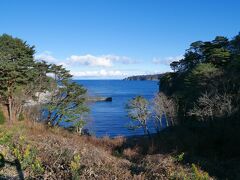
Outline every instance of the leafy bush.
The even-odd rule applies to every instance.
[[[203,172],[194,164],[192,164],[192,168],[193,178],[191,179],[198,180],[209,180],[210,178],[207,172]]]
[[[0,145],[5,145],[10,146],[10,145],[12,141],[12,134],[8,132],[2,131],[1,129],[0,136]]]
[[[35,160],[31,166],[32,171],[34,175],[39,175],[43,174],[44,170],[44,169],[40,160],[39,159],[35,159]]]
[[[194,68],[192,72],[192,76],[199,77],[206,77],[210,78],[215,75],[218,71],[218,70],[213,64],[209,63],[204,63],[206,64],[200,64],[195,67],[197,68]]]
[[[178,155],[175,157],[175,161],[180,162],[182,162],[184,159],[185,153],[183,151],[182,153]]]
[[[70,164],[70,166],[72,174],[72,178],[77,180],[78,178],[79,180],[80,171],[81,167],[80,160],[80,155],[76,154],[78,155],[74,155],[73,159]]]
[[[15,144],[12,150],[13,155],[19,160],[23,170],[29,169],[31,174],[35,175],[41,175],[44,171],[44,169],[41,162],[37,157],[37,152],[36,148],[32,146],[26,142],[24,137],[22,136],[21,136],[17,144]]]
[[[204,172],[198,167],[194,164],[192,164],[190,171],[187,171],[182,168],[181,168],[177,171],[176,171],[172,174],[170,175],[170,179],[175,180],[209,180],[211,179],[207,172]]]
[[[5,118],[1,109],[0,110],[0,124],[4,124],[5,120]]]
[[[185,172],[183,168],[178,169],[180,170],[174,172],[171,174],[170,175],[170,179],[173,180],[190,180],[191,179],[187,173]]]

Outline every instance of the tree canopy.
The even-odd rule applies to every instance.
[[[173,61],[170,65],[174,72],[167,73],[160,79],[161,87],[161,91],[167,95],[178,99],[179,107],[178,114],[180,119],[186,121],[189,117],[191,113],[188,113],[195,105],[203,100],[207,93],[212,98],[218,98],[225,97],[224,95],[228,94],[228,97],[232,99],[231,106],[236,107],[238,113],[239,109],[240,86],[239,82],[240,76],[239,71],[240,73],[240,34],[239,34],[231,39],[221,36],[217,36],[214,40],[205,42],[201,41],[197,41],[192,43],[185,53],[184,58],[179,61]]]
[[[86,89],[72,81],[70,72],[60,65],[50,64],[44,61],[34,59],[35,47],[28,44],[24,41],[6,34],[0,35],[0,103],[8,107],[9,121],[12,122],[24,114],[24,109],[27,101],[32,100],[39,102],[39,95],[42,93],[50,92],[49,101],[42,107],[50,114],[46,120],[53,125],[59,125],[60,120],[61,121],[73,122],[79,126],[83,124],[82,114],[88,111],[88,109],[85,104],[85,99]],[[54,77],[50,76],[51,73]]]

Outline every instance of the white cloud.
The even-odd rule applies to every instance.
[[[96,71],[83,71],[71,72],[71,74],[75,77],[115,77],[126,76],[127,74],[127,73],[119,71],[120,70],[108,70],[110,71],[103,69],[102,70]]]
[[[43,51],[45,52],[36,55],[35,58],[37,60],[43,60],[50,63],[56,63],[58,60],[54,57],[53,57],[51,52],[49,51]]]
[[[129,76],[146,74],[144,71],[140,72],[136,65],[135,67],[134,65],[135,69],[131,69],[130,66],[126,66],[129,64],[133,64],[137,63],[136,61],[128,57],[124,56],[110,55],[112,54],[96,56],[91,54],[81,55],[75,55],[69,56],[69,57],[62,60],[58,60],[60,59],[54,57],[51,52],[47,51],[42,52],[44,53],[40,53],[35,56],[36,61],[37,60],[42,60],[59,65],[63,65],[63,67],[67,68],[73,76],[74,78],[99,79],[104,78],[117,79]],[[127,69],[121,70],[116,70],[115,68],[111,68],[115,65],[116,66],[120,64],[124,64]],[[89,66],[87,67],[82,67],[84,66]]]
[[[129,64],[133,64],[137,62],[128,57],[124,56],[109,55],[105,55],[95,56],[90,54],[82,55],[72,55],[64,60],[60,60],[54,57],[50,51],[45,51],[41,53],[36,55],[35,58],[37,60],[43,60],[49,63],[54,63],[58,65],[62,65],[65,67],[70,68],[80,64],[81,65],[91,66],[98,67],[112,67],[114,63]]]
[[[152,62],[155,64],[169,65],[170,63],[174,61],[178,61],[184,58],[182,57],[184,56],[177,56],[173,57],[168,57],[161,59],[163,58],[153,58]]]
[[[57,65],[61,65],[65,67],[65,68],[69,68],[70,67],[69,63],[65,60],[66,61],[61,61],[53,56],[51,52],[49,51],[43,51],[45,52],[35,55],[34,59],[35,57],[35,60],[40,61],[45,61],[49,63],[52,63]]]
[[[79,55],[73,55],[68,58],[67,59],[69,64],[79,64],[89,66],[96,66],[105,67],[109,67],[113,66],[113,62],[114,63],[131,64],[136,62],[125,56],[107,55],[96,56],[89,54],[85,54],[87,55],[83,55],[77,56]]]
[[[89,54],[87,55],[80,56],[74,55],[70,56],[70,58],[68,58],[68,61],[72,64],[76,64],[78,63],[84,65],[95,66],[99,66],[108,67],[112,66],[112,62],[110,58],[104,57],[97,57]]]

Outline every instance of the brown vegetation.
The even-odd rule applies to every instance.
[[[22,121],[7,127],[6,125],[0,127],[3,131],[8,128],[8,132],[12,134],[12,142],[14,145],[15,149],[21,147],[19,153],[23,153],[22,157],[26,157],[28,153],[27,147],[35,148],[37,153],[34,162],[39,164],[34,166],[29,164],[23,171],[23,176],[30,178],[30,177],[40,179],[170,179],[168,178],[176,179],[177,176],[192,177],[193,172],[190,165],[182,165],[175,161],[173,154],[165,153],[161,153],[155,146],[155,142],[150,142],[148,138],[146,137],[127,138],[119,137],[112,139],[108,137],[98,138],[86,136],[80,136],[75,133],[71,133],[63,129],[55,127],[56,128],[49,127],[43,124],[35,123],[28,121]],[[2,168],[0,172],[2,178],[6,177],[19,176],[19,175],[10,165]],[[0,149],[6,160],[13,160],[17,158],[8,148],[6,144],[2,144]],[[7,134],[0,134],[0,140]],[[20,163],[24,164],[26,162],[20,158]],[[21,144],[22,139],[24,139],[24,143]],[[182,175],[177,174],[181,171]],[[40,168],[35,168],[39,165]],[[201,175],[201,170],[198,170]]]

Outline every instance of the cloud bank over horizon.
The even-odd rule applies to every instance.
[[[96,56],[89,54],[85,54],[87,55],[73,55],[68,58],[67,57],[67,61],[71,64],[77,64],[89,66],[93,66],[108,67],[112,67],[113,65],[113,63],[132,64],[136,63],[137,62],[128,57],[124,56],[108,55],[104,55]]]
[[[54,63],[58,65],[61,65],[70,71],[74,79],[121,79],[129,76],[138,75],[156,74],[165,72],[170,71],[169,64],[173,61],[179,60],[183,57],[181,56],[162,58],[153,58],[153,60],[149,62],[139,61],[136,60],[127,56],[122,56],[110,54],[102,55],[85,54],[83,55],[71,55],[65,58],[60,59],[55,57],[51,51],[45,51],[35,55],[35,60],[43,60],[49,63]]]

